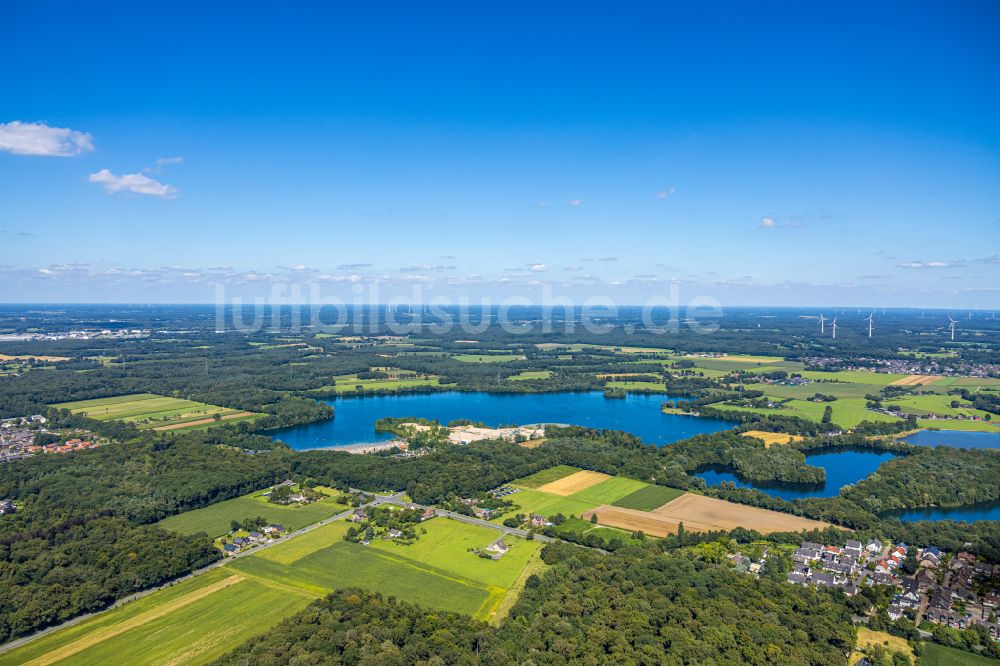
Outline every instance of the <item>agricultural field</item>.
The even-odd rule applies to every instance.
[[[249,638],[264,632],[285,618],[303,609],[319,595],[233,571],[231,567],[220,567],[110,611],[98,615],[65,629],[48,634],[17,649],[0,655],[0,665],[35,665],[61,663],[88,666],[149,663],[202,664],[219,657]]]
[[[747,407],[719,404],[713,406],[723,410],[742,411],[789,416],[795,416],[817,422],[821,420],[826,406],[830,406],[833,412],[832,417],[833,422],[846,428],[852,428],[863,421],[892,422],[899,420],[894,417],[884,414],[867,410],[865,398],[845,398],[829,403],[793,399],[776,408],[765,408]]]
[[[333,377],[334,384],[315,389],[309,392],[316,393],[329,393],[333,391],[337,393],[346,393],[361,390],[365,392],[395,391],[401,389],[428,386],[432,387],[440,385],[440,378],[436,376],[417,377],[401,374],[400,376],[387,379],[358,379],[356,375],[342,375]]]
[[[46,362],[63,362],[71,360],[70,357],[38,355],[16,355],[0,354],[0,361],[28,361],[32,360]]]
[[[959,414],[967,416],[976,416],[983,418],[988,413],[982,410],[967,408],[951,408],[951,402],[956,400],[962,404],[961,396],[957,396],[937,394],[930,395],[909,395],[885,401],[887,405],[898,405],[905,413],[920,416],[925,416],[933,414],[942,416]]]
[[[524,356],[516,354],[458,354],[451,357],[455,360],[468,363],[499,363],[516,361],[520,360],[524,360]]]
[[[545,370],[541,370],[539,371],[524,371],[516,375],[511,376],[507,378],[510,381],[542,380],[549,379],[552,375],[551,371]]]
[[[610,503],[617,507],[647,511],[655,509],[683,495],[684,491],[664,486],[648,485]]]
[[[686,493],[649,512],[605,504],[583,513],[582,517],[587,520],[596,513],[599,524],[630,530],[639,530],[654,536],[663,536],[677,532],[679,524],[683,522],[686,530],[691,532],[733,529],[738,526],[753,529],[765,534],[778,531],[800,531],[829,527],[828,523],[802,518],[788,514],[728,502],[691,493]]]
[[[357,586],[433,608],[466,613],[485,620],[495,619],[513,605],[511,590],[518,594],[529,570],[537,573],[544,566],[537,555],[542,543],[515,538],[504,538],[511,549],[498,561],[478,557],[466,549],[486,547],[500,535],[499,531],[437,517],[419,526],[420,539],[410,547],[379,541],[367,547],[342,540],[349,524],[343,521],[331,523],[184,581],[0,655],[0,664],[47,664],[59,662],[94,666],[115,663],[205,664],[306,607],[312,601],[339,587]]]
[[[763,441],[767,448],[776,444],[782,445],[795,441],[800,441],[804,439],[802,436],[773,432],[754,430],[742,432],[742,436],[755,438]]]
[[[611,389],[621,389],[627,391],[660,392],[665,393],[665,384],[662,382],[640,381],[613,381],[605,383],[605,387]]]
[[[341,494],[337,491],[326,489],[320,489],[331,496],[309,504],[287,506],[268,502],[262,490],[202,508],[167,517],[157,523],[160,527],[185,535],[190,535],[202,532],[213,538],[229,533],[231,520],[242,521],[247,518],[262,517],[270,523],[283,525],[289,530],[296,530],[325,519],[347,509],[347,505],[338,503],[335,498]]]
[[[70,410],[73,414],[82,414],[97,421],[115,420],[131,423],[142,429],[165,430],[189,430],[209,427],[219,424],[253,420],[261,416],[255,413],[212,405],[200,402],[148,393],[143,393],[55,404],[51,407]]]

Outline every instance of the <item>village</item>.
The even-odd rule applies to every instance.
[[[1000,641],[1000,624],[997,616],[1000,603],[1000,568],[979,560],[968,552],[946,553],[935,547],[913,548],[904,543],[893,544],[872,539],[863,544],[857,540],[847,540],[843,546],[804,541],[791,553],[792,569],[786,576],[787,582],[794,585],[836,588],[853,598],[866,587],[883,586],[891,591],[884,603],[871,605],[863,623],[883,611],[892,622],[906,619],[926,632],[928,623],[960,629],[981,625],[992,639]],[[760,562],[755,562],[738,553],[728,558],[740,570],[759,576],[768,555],[766,551]]]
[[[0,463],[5,463],[30,457],[37,454],[63,453],[98,447],[101,443],[92,434],[84,431],[74,431],[70,433],[58,433],[49,431],[45,426],[47,419],[41,415],[11,418],[0,421]]]

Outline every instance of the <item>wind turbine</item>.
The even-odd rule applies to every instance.
[[[872,312],[867,319],[868,323],[869,323],[868,330],[868,337],[870,338],[872,337],[873,319],[873,315],[874,313]]]
[[[952,319],[949,315],[948,318],[950,323],[949,326],[951,337],[951,341],[954,341],[955,330],[955,326],[958,320]]]
[[[834,339],[836,338],[837,322],[836,324],[837,318],[835,317],[832,322],[832,338]]]
[[[825,331],[825,323],[826,319],[823,314],[819,314],[819,321],[821,328],[821,336]]]

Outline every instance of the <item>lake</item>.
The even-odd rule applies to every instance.
[[[958,448],[985,448],[1000,449],[1000,433],[945,430],[922,430],[918,432],[903,438],[906,442],[916,445],[935,447],[943,445]]]
[[[881,463],[893,458],[895,454],[888,452],[874,451],[866,449],[842,449],[835,451],[828,451],[807,455],[806,460],[807,464],[824,468],[826,472],[826,483],[820,486],[793,484],[783,484],[752,482],[740,479],[733,472],[716,469],[708,469],[695,474],[706,481],[709,486],[716,486],[726,480],[742,488],[754,488],[771,495],[787,500],[816,497],[820,498],[837,496],[843,486],[855,483],[865,478],[875,471]]]
[[[628,395],[623,399],[608,399],[600,392],[569,392],[522,394],[500,394],[477,392],[439,392],[431,393],[339,398],[325,401],[336,409],[335,419],[323,422],[292,427],[273,432],[274,437],[296,450],[337,447],[393,439],[393,434],[374,432],[374,421],[386,416],[437,419],[442,425],[456,419],[468,419],[494,426],[506,424],[559,423],[606,429],[623,430],[642,438],[645,442],[662,446],[699,434],[715,432],[731,428],[734,424],[725,421],[661,413],[660,408],[662,401],[678,398],[664,395]]]
[[[955,507],[945,508],[930,508],[912,509],[886,512],[882,515],[889,517],[895,517],[905,522],[912,522],[924,520],[950,520],[972,522],[987,520],[1000,520],[1000,501]]]

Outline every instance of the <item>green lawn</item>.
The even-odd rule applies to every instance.
[[[491,354],[487,355],[471,354],[459,354],[451,357],[455,360],[470,363],[492,363],[518,361],[524,359],[523,355],[511,354]]]
[[[1000,666],[1000,660],[973,654],[965,651],[940,645],[935,643],[925,642],[923,646],[923,653],[918,662],[918,666]]]
[[[570,496],[573,500],[589,503],[593,505],[610,504],[622,498],[647,487],[646,483],[625,477],[613,476],[595,485],[580,491]]]
[[[682,490],[656,485],[648,485],[613,502],[613,505],[625,508],[647,511],[651,511],[684,494]]]
[[[552,467],[515,481],[515,485],[527,488],[536,488],[568,476],[581,470],[578,468],[562,465]]]
[[[302,506],[284,506],[268,502],[261,490],[250,494],[165,518],[157,524],[161,527],[182,534],[188,535],[204,532],[211,537],[218,537],[230,531],[230,520],[242,521],[247,518],[263,517],[270,523],[280,524],[292,531],[320,521],[345,510],[347,506],[336,502],[333,496]],[[333,491],[339,496],[339,492]]]
[[[866,410],[866,400],[862,398],[843,398],[831,403],[815,402],[800,400],[792,400],[775,409],[742,407],[720,404],[712,406],[723,410],[746,411],[764,414],[795,416],[817,422],[821,420],[826,406],[831,406],[833,411],[832,418],[833,422],[846,428],[853,428],[863,421],[894,422],[899,419],[883,414]]]

